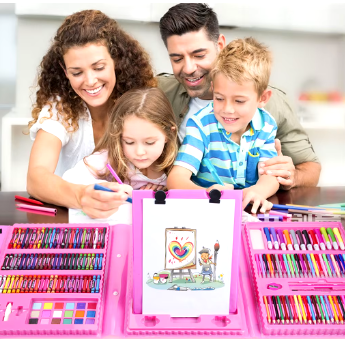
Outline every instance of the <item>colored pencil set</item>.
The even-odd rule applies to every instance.
[[[101,275],[93,275],[85,276],[81,275],[77,276],[57,275],[32,275],[28,276],[18,275],[0,275],[0,294],[3,293],[99,293],[100,289],[101,279]]]
[[[106,228],[76,228],[44,227],[42,228],[14,228],[11,239],[8,246],[9,249],[50,249],[54,248],[69,249],[103,249],[105,245],[106,232]]]
[[[339,324],[344,324],[345,314],[345,297],[342,295],[333,296],[319,295],[278,295],[276,296],[263,296],[264,309],[266,310],[266,318],[269,324]]]
[[[299,253],[297,254],[255,254],[256,265],[259,276],[263,278],[274,277],[287,278],[314,277],[339,277],[337,278],[345,277],[345,254],[339,254]]]
[[[279,250],[294,250],[298,251],[313,250],[340,250],[345,250],[344,239],[338,227],[324,227],[309,229],[297,229],[293,228],[289,229],[276,228],[272,227],[264,227],[263,230],[267,244],[267,248],[270,250],[274,249]]]
[[[58,253],[50,254],[26,253],[12,254],[6,254],[1,269],[4,270],[101,270],[103,267],[103,262],[104,254],[86,253],[83,254],[79,253]]]

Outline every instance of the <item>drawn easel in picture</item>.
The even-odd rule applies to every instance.
[[[169,279],[169,283],[172,283],[174,277],[178,277],[181,279],[187,275],[190,277],[191,282],[195,283],[195,280],[193,276],[192,269],[196,269],[196,229],[188,229],[183,227],[181,228],[171,228],[165,230],[165,269],[171,271]]]

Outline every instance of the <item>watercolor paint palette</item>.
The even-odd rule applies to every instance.
[[[79,325],[95,325],[97,317],[96,318],[97,311],[98,299],[94,299],[73,301],[67,299],[65,300],[61,300],[55,299],[51,301],[47,301],[44,299],[33,299],[31,307],[28,316],[27,323],[34,325],[40,324],[41,325],[72,325],[70,324]]]
[[[310,246],[306,248],[287,246],[283,249],[279,246],[274,246],[274,238],[269,236],[268,231],[272,234],[272,228],[278,233],[291,233],[299,231],[308,234],[320,229],[338,229],[342,240],[345,239],[344,230],[340,222],[270,223],[265,222],[261,223],[248,223],[244,226],[243,239],[246,249],[249,264],[258,312],[258,322],[262,333],[266,335],[304,335],[308,334],[317,335],[345,335],[345,286],[343,282],[344,268],[339,257],[342,253],[340,247],[325,248]],[[294,241],[290,241],[286,245],[302,245]],[[307,245],[317,245],[316,240],[305,243]],[[321,258],[326,258],[324,263]],[[268,243],[272,239],[272,245]]]

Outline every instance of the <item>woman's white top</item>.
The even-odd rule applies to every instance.
[[[76,184],[83,184],[85,185],[103,182],[106,180],[97,179],[97,175],[96,172],[105,173],[108,160],[108,151],[100,151],[102,152],[97,152],[89,156],[85,159],[87,166],[82,158],[74,167],[63,174],[62,178],[67,181]],[[167,178],[166,174],[161,174],[163,175],[156,179],[151,179],[147,177],[143,174],[136,168],[130,162],[128,176],[130,179],[130,184],[134,189],[138,189],[149,183],[166,186],[166,182]],[[129,184],[128,181],[124,183]]]
[[[56,103],[52,108],[52,116],[50,119],[49,105],[44,106],[40,113],[37,121],[30,129],[30,136],[32,140],[35,140],[37,132],[41,129],[56,136],[63,143],[55,173],[57,175],[62,176],[67,170],[72,168],[81,160],[92,153],[95,147],[91,115],[87,108],[87,116],[79,118],[78,123],[79,127],[77,131],[71,132],[67,131],[60,118],[57,117]],[[49,119],[41,119],[45,117]]]

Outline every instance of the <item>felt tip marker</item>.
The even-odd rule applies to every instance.
[[[99,190],[109,192],[115,193],[113,192],[116,192],[106,187],[101,185],[95,184],[94,187],[95,190]],[[132,198],[130,197],[129,196],[126,200],[127,202],[132,203]]]
[[[307,249],[311,251],[313,249],[312,246],[311,241],[309,237],[309,235],[307,231],[308,230],[303,230],[302,233],[303,234],[306,241],[307,247]]]
[[[293,246],[295,250],[299,250],[300,249],[299,246],[296,235],[295,231],[292,229],[289,231],[290,235],[290,236],[293,241]]]
[[[314,250],[320,250],[319,245],[317,240],[316,235],[314,231],[315,230],[309,230],[308,233],[311,239],[312,239]]]
[[[293,250],[292,244],[288,230],[283,230],[283,233],[287,242],[287,246],[288,250]]]
[[[278,238],[279,236],[280,245],[281,249],[285,251],[286,250],[286,246],[284,236],[282,230],[278,228],[277,230]]]
[[[332,228],[328,228],[326,229],[328,236],[329,234],[329,238],[332,240],[333,248],[336,250],[338,250],[339,246],[338,248],[338,244],[335,238]]]
[[[322,235],[319,229],[316,229],[314,230],[318,240],[320,248],[322,249],[320,250],[324,250],[322,251],[326,250],[326,245],[325,247],[324,241],[322,237]]]
[[[278,241],[276,232],[274,228],[272,226],[270,229],[270,232],[272,236],[273,240],[274,247],[277,251],[279,248],[279,243]]]
[[[269,231],[267,227],[264,227],[264,232],[266,236],[267,240],[267,245],[268,249],[272,249],[273,247],[272,242],[271,240]]]
[[[325,240],[327,249],[331,250],[332,248],[332,246],[330,240],[328,236],[325,228],[323,226],[322,228],[321,226],[320,231],[323,236]]]
[[[338,240],[339,246],[341,250],[344,250],[345,248],[343,240],[340,234],[339,229],[335,227],[334,229],[333,227],[333,232],[337,238]]]

